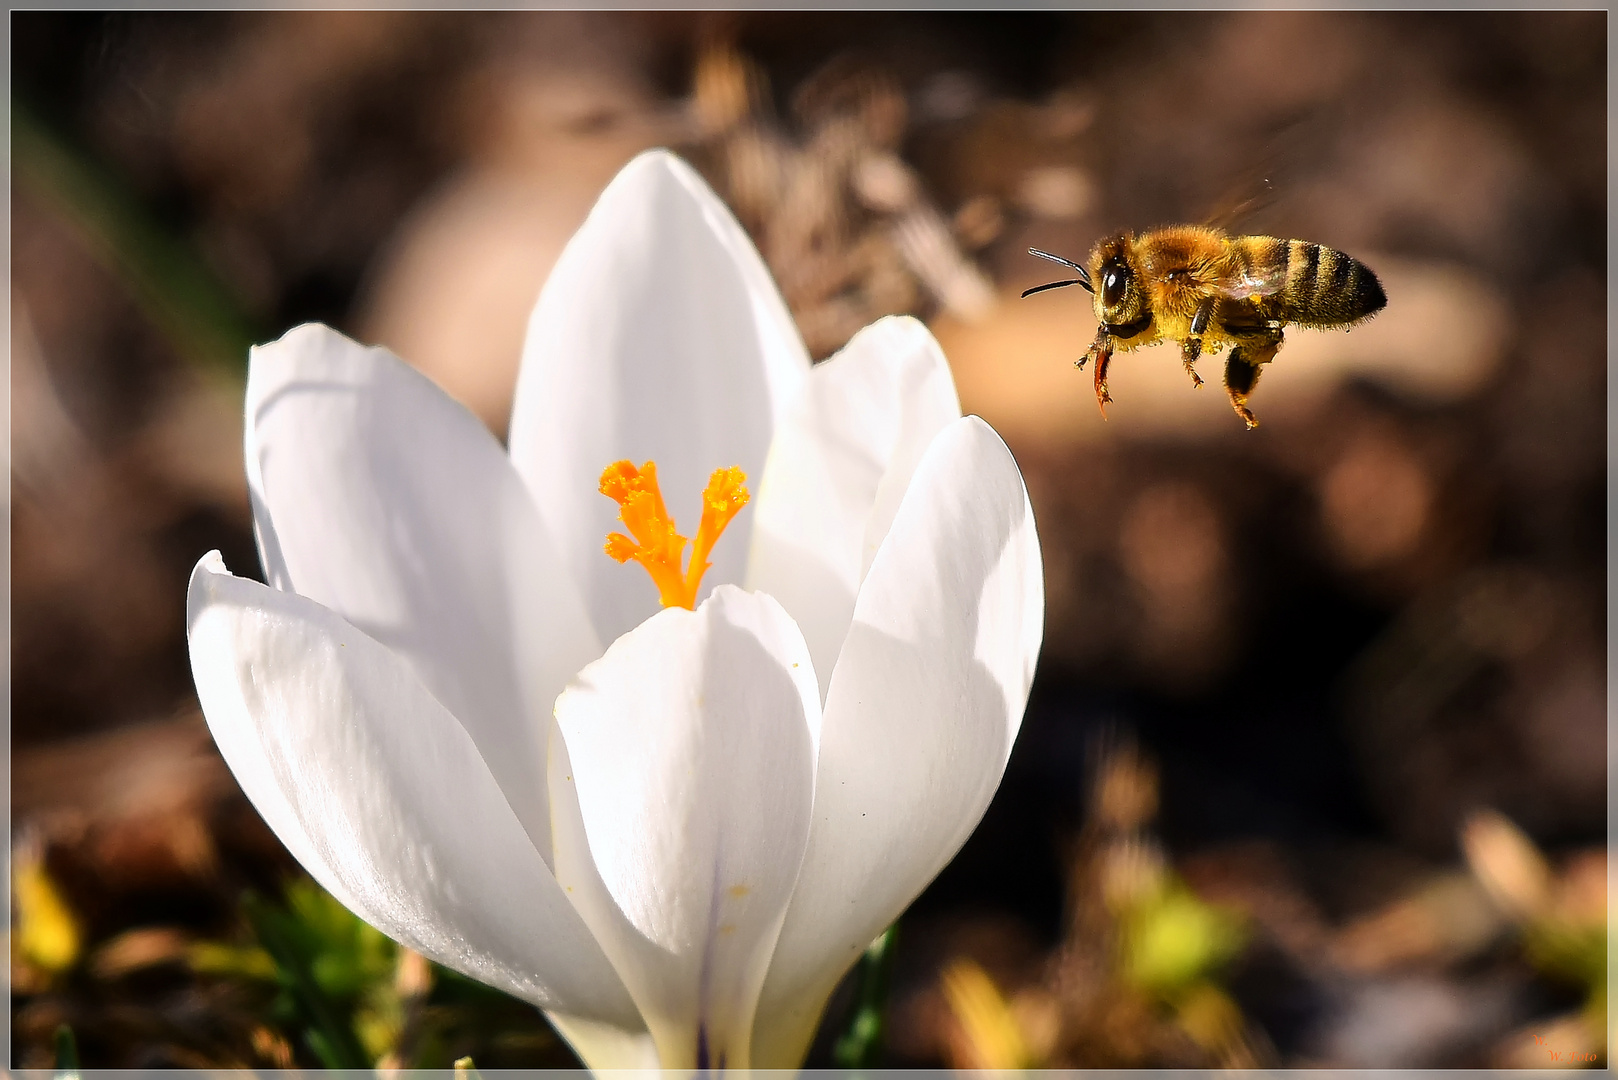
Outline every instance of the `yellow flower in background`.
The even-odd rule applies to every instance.
[[[83,935],[77,920],[67,902],[46,871],[42,854],[36,845],[25,842],[17,845],[12,859],[13,925],[13,955],[52,976],[70,969],[77,961],[82,949]]]

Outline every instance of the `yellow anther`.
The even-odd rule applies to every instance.
[[[600,492],[620,504],[620,518],[631,534],[609,533],[603,550],[620,564],[633,559],[645,568],[658,588],[662,605],[693,609],[702,578],[710,565],[707,558],[718,538],[750,498],[742,469],[735,467],[716,469],[703,493],[703,510],[687,571],[681,569],[686,538],[676,531],[675,523],[667,511],[657,482],[655,462],[648,461],[638,469],[627,460],[610,464],[601,475]]]

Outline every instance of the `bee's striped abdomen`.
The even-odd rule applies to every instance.
[[[1287,320],[1305,325],[1332,326],[1352,323],[1370,316],[1385,306],[1386,298],[1379,281],[1368,267],[1342,252],[1314,243],[1290,239],[1285,245],[1286,283],[1281,292]]]

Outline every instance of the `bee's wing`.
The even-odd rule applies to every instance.
[[[1204,218],[1204,224],[1225,233],[1236,235],[1246,232],[1253,219],[1261,214],[1276,202],[1278,197],[1273,182],[1267,177],[1244,177],[1213,203],[1214,207]]]
[[[1201,203],[1206,208],[1202,223],[1233,235],[1264,231],[1272,210],[1296,190],[1301,170],[1319,156],[1310,148],[1314,130],[1337,130],[1312,110],[1267,135],[1261,142],[1245,146],[1236,156],[1237,164],[1223,176],[1224,187]]]
[[[1230,299],[1242,299],[1267,296],[1279,293],[1286,284],[1287,272],[1286,267],[1258,268],[1249,266],[1239,268],[1222,281],[1219,287],[1220,295]]]

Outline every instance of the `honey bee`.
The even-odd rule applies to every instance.
[[[1160,228],[1135,235],[1120,233],[1100,240],[1091,251],[1087,267],[1034,248],[1029,253],[1071,267],[1079,276],[1029,289],[1022,296],[1076,284],[1091,292],[1099,326],[1097,336],[1077,368],[1094,359],[1095,391],[1104,416],[1108,401],[1107,372],[1114,350],[1128,351],[1168,340],[1181,343],[1182,361],[1196,388],[1204,383],[1193,366],[1204,352],[1216,354],[1229,345],[1224,381],[1232,406],[1250,430],[1259,424],[1247,404],[1263,366],[1276,357],[1288,324],[1317,328],[1348,327],[1367,319],[1386,306],[1385,293],[1375,274],[1366,265],[1343,253],[1315,243],[1253,235],[1231,236],[1215,228],[1185,225]]]

